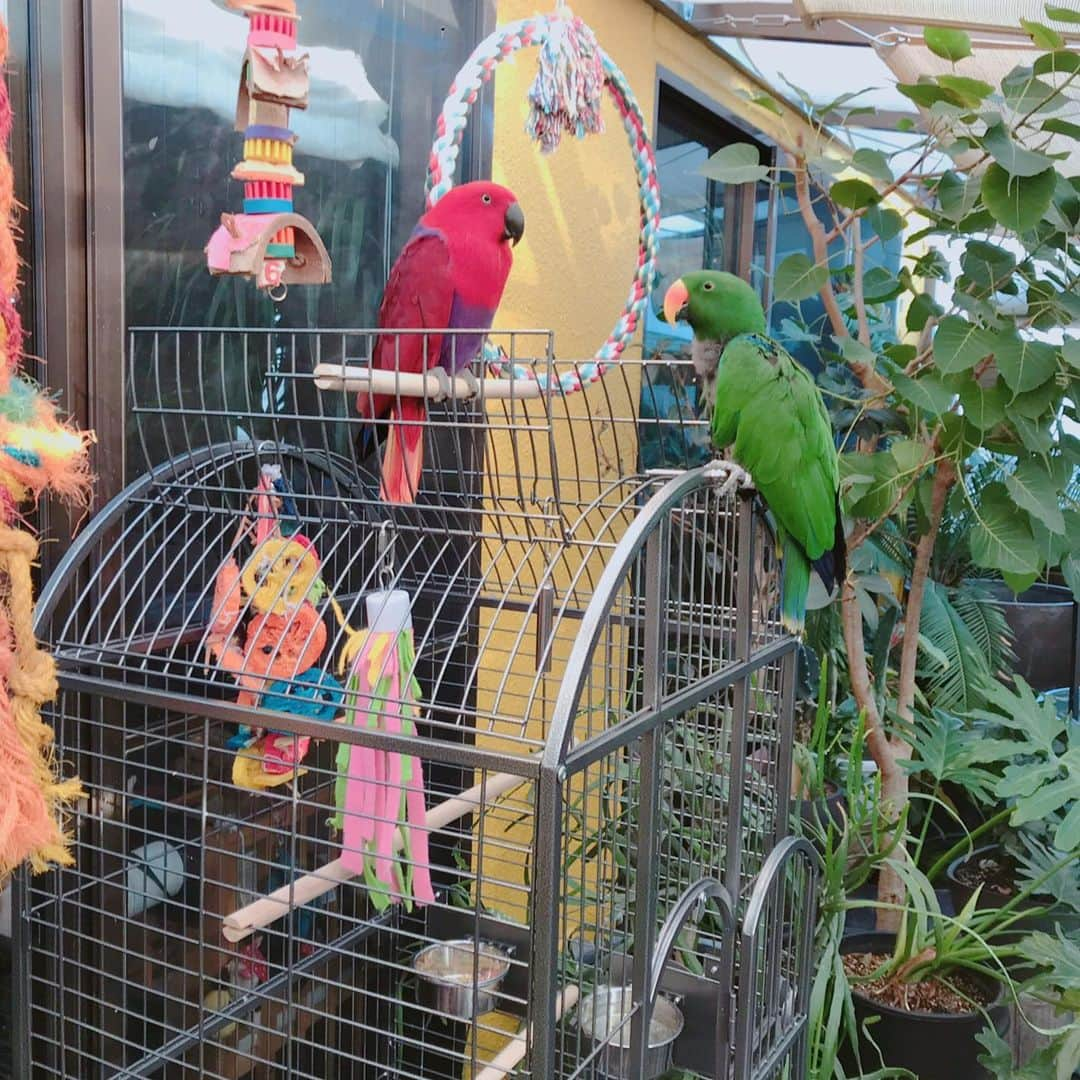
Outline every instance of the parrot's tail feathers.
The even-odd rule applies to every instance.
[[[373,395],[363,391],[358,393],[356,403],[357,412],[361,419],[370,420],[377,420],[385,418],[390,412],[395,400],[394,395],[378,394]]]
[[[839,496],[836,497],[834,543],[831,549],[825,552],[811,564],[817,573],[827,593],[832,596],[834,592],[843,582],[846,575],[846,545],[842,518],[839,503]]]
[[[419,489],[423,460],[423,424],[426,414],[424,399],[402,397],[399,405],[391,411],[391,423],[384,451],[380,497],[386,502],[412,504]]]
[[[375,422],[385,419],[389,414],[395,399],[393,395],[371,394],[361,392],[357,394],[356,405],[357,413],[361,419],[368,422],[361,427],[357,442],[357,447],[362,458],[367,458],[386,434],[386,425]]]
[[[800,547],[792,541],[785,546],[781,595],[781,617],[784,628],[793,635],[801,636],[804,630],[810,581],[811,567],[806,556]]]

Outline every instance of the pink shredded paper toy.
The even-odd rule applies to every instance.
[[[364,879],[375,908],[382,911],[393,902],[428,904],[434,901],[430,872],[422,764],[417,756],[407,756],[366,746],[341,744],[338,751],[337,822],[343,834],[342,864]],[[421,690],[414,676],[415,655],[408,594],[400,590],[372,594],[367,600],[369,631],[353,662],[346,686],[346,711],[352,725],[393,735],[414,736]],[[400,830],[402,842],[400,853],[395,853],[395,834]]]

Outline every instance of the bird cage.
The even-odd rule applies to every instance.
[[[38,632],[58,657],[60,690],[51,714],[61,758],[86,790],[72,822],[74,865],[21,883],[15,1073],[23,1077],[302,1078],[653,1078],[673,1064],[703,1078],[803,1077],[813,928],[814,854],[788,834],[796,642],[781,631],[771,533],[752,491],[730,490],[717,466],[643,468],[642,443],[660,433],[673,448],[700,443],[699,422],[649,405],[645,363],[626,358],[581,393],[561,393],[575,364],[556,361],[549,333],[492,333],[514,377],[479,379],[480,396],[430,400],[423,428],[425,471],[413,505],[379,501],[380,423],[358,415],[348,372],[372,351],[373,331],[145,329],[129,332],[129,447],[138,447],[142,475],[89,522],[42,593]],[[319,669],[331,673],[389,589],[409,596],[415,657],[386,700],[415,682],[415,725],[393,730],[371,723],[372,700],[345,681],[329,716],[288,707],[297,673],[247,693],[214,653],[221,566],[248,558],[241,522],[267,476],[318,560]],[[383,803],[364,805],[389,846],[360,856],[346,842],[358,749],[382,762]],[[237,732],[270,729],[290,769],[261,789],[237,783]],[[424,787],[423,820],[395,817],[406,782]],[[394,862],[389,887],[376,881],[379,857]],[[406,886],[428,873],[432,898]]]

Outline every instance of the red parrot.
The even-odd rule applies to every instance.
[[[412,373],[434,372],[449,392],[449,377],[459,373],[471,379],[470,366],[483,345],[484,332],[491,327],[512,263],[511,244],[516,245],[524,233],[524,215],[512,192],[492,182],[472,182],[453,188],[422,216],[391,270],[377,319],[380,330],[429,329],[431,334],[383,334],[376,340],[372,364],[374,368]],[[362,393],[357,398],[357,410],[367,419],[391,418],[382,464],[381,498],[387,502],[412,503],[420,482],[423,453],[423,422],[426,416],[425,398]],[[476,334],[443,335],[437,331],[448,329],[477,330]]]

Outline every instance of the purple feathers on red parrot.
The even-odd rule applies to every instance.
[[[489,182],[472,182],[453,188],[422,216],[392,268],[379,312],[379,329],[478,330],[478,334],[413,334],[380,336],[375,343],[372,365],[379,369],[419,374],[441,366],[450,376],[469,368],[483,345],[483,332],[491,327],[512,263],[511,245],[519,242],[524,230],[524,216],[511,190]],[[424,398],[361,393],[356,401],[361,417],[376,419],[391,418],[383,457],[381,498],[387,502],[413,503],[422,473]]]

